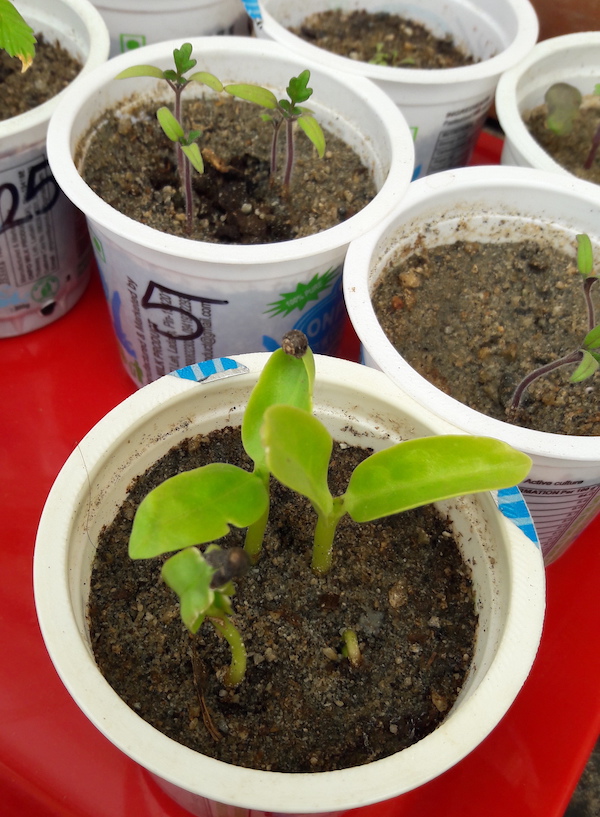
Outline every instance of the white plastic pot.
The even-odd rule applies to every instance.
[[[257,32],[275,40],[301,55],[305,60],[339,70],[348,75],[367,77],[375,82],[391,97],[404,113],[414,137],[416,154],[414,178],[467,163],[494,96],[496,85],[501,74],[524,58],[534,46],[538,35],[538,24],[535,12],[528,0],[424,0],[418,3],[401,0],[340,0],[333,4],[318,0],[306,0],[302,4],[291,0],[261,0],[257,4],[250,0],[246,8],[258,18]],[[307,42],[289,31],[288,26],[297,26],[310,14],[334,7],[349,10],[362,9],[400,14],[424,24],[437,35],[451,35],[456,42],[481,61],[477,64],[449,69],[412,69],[375,65],[336,55]]]
[[[87,236],[82,240],[82,217],[59,188],[49,169],[45,144],[49,118],[66,91],[31,110],[0,123],[0,338],[19,335],[43,327],[64,315],[80,298],[88,284],[91,253]],[[15,5],[36,33],[40,32],[51,42],[58,40],[65,49],[83,63],[82,73],[70,84],[77,88],[84,74],[107,60],[109,49],[108,31],[99,14],[88,0],[16,0]]]
[[[537,168],[570,176],[570,172],[560,165],[543,149],[528,131],[522,119],[523,113],[544,103],[545,92],[553,83],[566,82],[578,88],[582,94],[592,94],[600,76],[600,30],[570,34],[549,39],[537,44],[524,60],[505,73],[499,81],[496,94],[496,112],[505,137],[501,160],[503,164]]]
[[[43,511],[36,542],[34,573],[36,606],[43,635],[53,663],[70,693],[87,716],[116,746],[156,776],[157,781],[177,802],[199,817],[225,814],[240,817],[266,817],[270,814],[339,814],[344,810],[391,798],[422,784],[445,771],[472,750],[495,727],[513,701],[531,668],[540,638],[544,607],[544,569],[539,549],[499,512],[490,494],[478,494],[439,504],[449,514],[464,556],[472,569],[479,621],[475,654],[470,674],[456,704],[442,724],[428,736],[402,752],[373,763],[339,771],[314,774],[274,773],[236,767],[201,755],[169,739],[145,722],[117,696],[97,669],[90,646],[86,617],[91,565],[99,531],[112,520],[133,479],[185,437],[230,425],[239,425],[250,392],[268,355],[250,354],[188,368],[183,377],[217,375],[201,382],[169,375],[140,390],[115,408],[82,440],[59,474]],[[382,373],[339,359],[316,356],[315,411],[337,439],[378,450],[406,438],[446,432],[452,428],[404,395]]]
[[[76,93],[67,95],[50,124],[47,149],[54,174],[66,194],[86,214],[125,366],[137,383],[146,383],[183,365],[233,353],[272,350],[286,330],[301,328],[316,352],[327,353],[336,350],[345,315],[341,290],[341,267],[349,241],[378,223],[404,194],[411,179],[414,155],[410,133],[402,115],[385,94],[366,79],[342,76],[319,66],[312,68],[311,83],[315,91],[310,105],[321,124],[346,140],[358,153],[374,178],[379,193],[364,209],[337,226],[306,238],[272,244],[248,246],[227,246],[166,235],[120,214],[92,192],[79,174],[72,157],[79,141],[104,110],[136,92],[167,94],[164,82],[148,79],[114,81],[114,76],[127,66],[141,62],[167,67],[171,64],[175,40],[118,56],[87,77]],[[243,80],[281,89],[308,65],[300,58],[273,42],[244,37],[212,37],[191,39],[199,68],[213,72],[224,82]],[[257,127],[264,126],[257,110]]]
[[[102,15],[109,29],[111,40],[111,56],[146,45],[179,37],[186,41],[192,36],[239,33],[247,32],[247,18],[241,0],[168,0],[168,7],[163,0],[94,0],[94,4]]]
[[[547,564],[559,556],[600,509],[600,437],[577,437],[542,432],[514,426],[479,413],[442,392],[414,370],[395,349],[385,335],[375,315],[370,296],[381,273],[392,258],[412,253],[417,236],[421,236],[425,247],[456,241],[516,241],[526,238],[551,242],[557,249],[575,255],[576,233],[588,232],[597,253],[600,247],[600,192],[595,186],[571,177],[564,178],[538,170],[495,166],[464,168],[435,175],[413,183],[397,210],[374,230],[350,245],[344,270],[344,293],[350,318],[361,341],[365,363],[382,370],[409,395],[458,428],[470,433],[501,439],[532,457],[533,467],[527,479],[519,486],[533,517]]]

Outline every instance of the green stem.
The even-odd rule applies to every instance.
[[[333,509],[330,514],[325,515],[315,508],[317,512],[317,522],[314,537],[312,561],[311,566],[313,571],[320,575],[324,575],[331,570],[333,549],[333,541],[339,520],[344,515],[345,511],[342,498],[340,497],[334,499]]]
[[[342,635],[345,647],[344,653],[353,667],[358,668],[362,662],[362,654],[361,654],[357,636],[355,630],[345,629]]]
[[[256,564],[260,557],[266,528],[269,516],[270,501],[269,502],[264,512],[258,520],[247,527],[244,549],[250,560],[251,564]],[[269,471],[264,472],[260,469],[255,468],[254,473],[261,478],[270,500],[270,475]]]
[[[226,639],[230,646],[231,650],[231,663],[227,671],[225,678],[225,684],[231,687],[235,687],[244,679],[247,659],[245,647],[240,634],[238,630],[229,618],[222,618],[210,617],[210,621],[218,632]]]

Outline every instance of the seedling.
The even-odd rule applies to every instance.
[[[579,90],[570,84],[561,82],[553,85],[546,91],[545,100],[548,110],[546,121],[546,125],[554,134],[561,135],[570,133],[579,114],[582,101],[582,96]],[[600,124],[593,134],[591,147],[584,163],[585,170],[591,169],[600,144]],[[594,94],[600,94],[600,83],[594,87]]]
[[[593,271],[593,249],[588,235],[580,233],[577,237],[578,246],[577,253],[577,261],[578,269],[582,277],[582,291],[586,307],[588,331],[583,340],[580,347],[553,361],[530,372],[518,385],[513,395],[510,407],[511,412],[516,410],[520,405],[526,390],[535,380],[559,368],[570,365],[579,364],[570,378],[570,382],[581,382],[592,376],[600,366],[600,324],[596,325],[594,305],[591,296],[591,291],[598,278],[598,274]]]
[[[353,470],[345,494],[333,498],[328,486],[327,477],[334,440],[324,425],[307,411],[291,406],[275,405],[266,411],[262,432],[267,464],[273,475],[283,484],[309,499],[317,515],[313,546],[312,570],[320,576],[328,573],[332,565],[333,542],[338,523],[346,513],[356,522],[367,522],[419,506],[465,494],[508,487],[524,479],[532,463],[528,456],[497,440],[466,435],[442,435],[405,441],[370,455]]]
[[[185,134],[182,118],[182,93],[190,83],[195,82],[205,85],[217,92],[223,91],[223,85],[217,77],[207,71],[198,71],[185,77],[197,64],[197,60],[191,57],[192,47],[191,43],[185,43],[179,48],[173,50],[174,68],[164,70],[154,65],[135,65],[117,74],[116,79],[124,79],[138,77],[152,77],[165,80],[174,93],[175,97],[173,114],[167,107],[161,107],[157,113],[158,120],[166,136],[175,143],[179,178],[186,208],[186,227],[189,235],[192,231],[193,219],[191,173],[191,165],[201,174],[204,169],[202,157],[196,141],[201,135],[201,131],[193,130]]]
[[[22,72],[26,71],[31,64],[35,55],[35,48],[36,40],[33,30],[14,6],[10,0],[0,0],[0,49],[4,49],[11,57],[16,57],[20,60]]]
[[[286,137],[286,158],[283,179],[283,187],[285,191],[289,190],[293,170],[295,149],[294,140],[294,126],[296,122],[315,147],[320,158],[324,156],[326,143],[322,129],[310,110],[300,105],[309,99],[313,92],[308,86],[311,71],[305,70],[296,77],[292,77],[286,89],[288,99],[277,99],[274,93],[265,87],[249,84],[232,84],[225,86],[224,90],[233,96],[249,101],[275,113],[262,115],[263,121],[270,121],[273,126],[273,136],[271,150],[271,179],[277,171],[277,163],[278,139],[281,128],[285,123]]]
[[[345,495],[333,498],[327,486],[327,473],[333,442],[328,430],[311,414],[315,361],[302,333],[294,331],[285,336],[282,348],[271,355],[248,401],[242,424],[242,444],[255,465],[251,472],[227,463],[214,463],[171,477],[148,494],[137,509],[129,544],[131,558],[147,558],[178,551],[163,564],[162,576],[179,597],[182,620],[193,634],[207,618],[230,644],[232,659],[224,682],[234,686],[244,678],[245,652],[240,634],[231,620],[232,579],[243,573],[247,565],[258,558],[268,516],[270,475],[310,500],[317,513],[312,566],[317,575],[326,573],[331,568],[333,537],[340,518],[347,512],[356,522],[367,521],[437,500],[472,492],[510,486],[526,477],[531,460],[500,441],[466,436],[434,437],[404,442],[370,456],[354,470]],[[244,549],[221,550],[212,543],[230,531],[230,525],[248,528]],[[343,635],[345,653],[355,667],[361,662],[356,634],[348,629]],[[198,546],[209,543],[203,554]]]
[[[129,553],[132,558],[149,558],[176,551],[163,565],[162,574],[166,582],[179,596],[182,621],[195,634],[206,617],[230,643],[232,660],[225,682],[234,686],[242,679],[245,669],[245,652],[240,635],[230,619],[232,587],[229,581],[238,574],[216,572],[221,565],[212,555],[215,546],[208,546],[203,555],[197,546],[220,538],[229,532],[230,526],[247,527],[243,561],[249,563],[258,561],[268,517],[270,476],[260,438],[263,414],[270,405],[285,403],[311,410],[314,378],[314,358],[303,334],[293,330],[284,337],[281,348],[271,355],[248,401],[242,424],[242,442],[246,452],[254,462],[252,473],[228,463],[214,463],[181,473],[165,481],[144,498],[136,514],[129,544]]]
[[[380,42],[376,44],[376,51],[373,57],[369,60],[369,64],[373,64],[385,66],[392,66],[396,65],[400,66],[405,65],[414,65],[416,61],[411,57],[406,57],[399,61],[398,60],[398,51],[394,49],[391,54],[384,51],[384,44]]]

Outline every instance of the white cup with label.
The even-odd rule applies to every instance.
[[[446,394],[417,372],[389,341],[378,320],[370,296],[382,272],[393,259],[413,253],[416,240],[421,248],[433,247],[455,241],[507,241],[532,240],[549,241],[557,250],[575,254],[577,233],[587,233],[592,241],[595,258],[600,262],[600,233],[597,216],[600,206],[599,188],[580,180],[530,168],[497,166],[462,168],[428,176],[413,183],[394,213],[368,234],[351,243],[345,262],[343,277],[344,295],[350,318],[362,344],[363,362],[384,371],[401,389],[454,426],[470,433],[498,438],[529,455],[533,461],[532,471],[519,487],[534,520],[546,564],[559,557],[600,510],[600,436],[577,436],[533,430],[489,417]],[[570,372],[564,369],[567,387]],[[452,290],[447,289],[447,298],[452,299]],[[584,390],[585,382],[574,385]]]
[[[494,97],[495,89],[500,75],[524,58],[534,46],[538,35],[538,21],[532,5],[526,0],[451,0],[442,4],[437,0],[422,0],[417,4],[398,1],[384,4],[385,11],[406,17],[424,25],[436,36],[450,35],[455,43],[479,61],[462,67],[426,69],[390,66],[358,61],[329,52],[306,41],[288,30],[288,26],[299,26],[306,17],[329,7],[323,0],[306,0],[302,4],[291,0],[247,0],[246,7],[255,24],[256,34],[273,39],[299,54],[309,63],[321,64],[344,73],[371,79],[395,101],[405,116],[413,134],[416,155],[414,178],[467,163]],[[383,9],[379,0],[339,0],[334,7],[349,11],[357,9],[378,12]]]

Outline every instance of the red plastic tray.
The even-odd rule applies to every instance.
[[[11,817],[183,817],[188,814],[169,800],[143,770],[113,747],[84,717],[61,684],[44,649],[35,614],[32,587],[32,559],[36,528],[45,497],[59,469],[79,440],[104,414],[135,389],[122,367],[97,275],[79,304],[65,317],[45,329],[14,339],[0,340],[0,370],[2,378],[0,465],[1,550],[0,655],[0,815]],[[463,761],[436,780],[398,799],[356,811],[357,817],[424,817],[439,814],[449,817],[561,817],[600,731],[600,652],[596,643],[599,630],[600,520],[598,516],[567,553],[548,569],[548,605],[545,629],[532,673],[511,709],[491,735]],[[483,135],[474,162],[498,162],[499,140]],[[359,344],[349,328],[343,352],[355,360]]]

